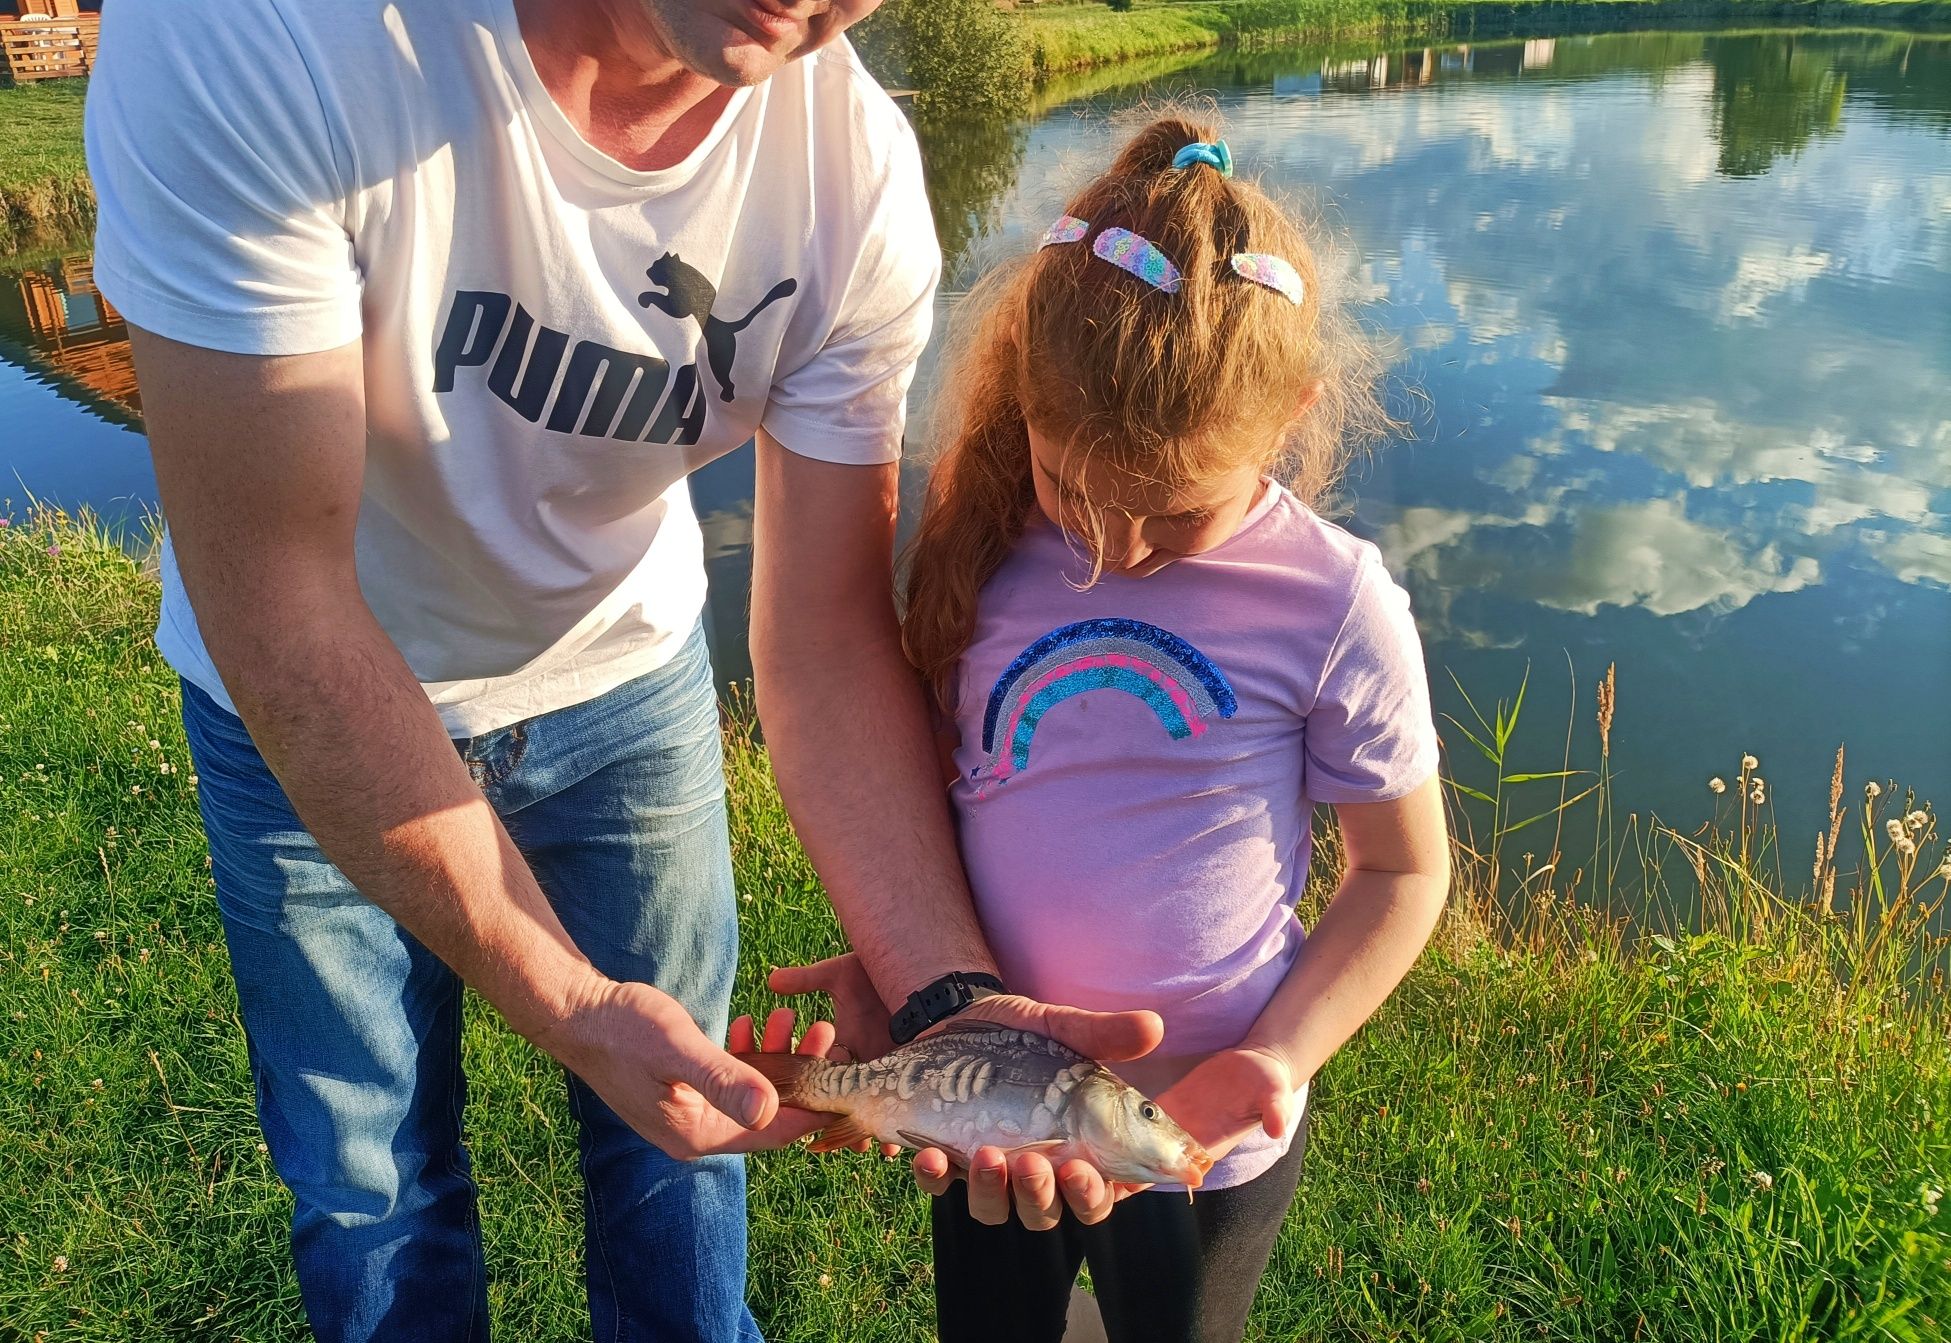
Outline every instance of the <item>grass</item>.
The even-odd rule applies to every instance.
[[[1669,0],[1335,0],[1139,0],[1129,12],[1115,12],[1100,4],[1044,6],[1019,11],[1032,67],[1039,76],[1171,53],[1234,46],[1247,48],[1301,40],[1391,30],[1458,36],[1509,33],[1526,26],[1542,33],[1707,21],[1872,22],[1936,28],[1951,25],[1951,5],[1939,0]]]
[[[68,78],[0,90],[0,254],[18,250],[44,234],[76,231],[92,224],[95,198],[88,180],[82,142],[82,116],[87,80]]]
[[[1695,926],[1628,930],[1564,899],[1581,879],[1559,853],[1591,842],[1553,798],[1576,796],[1586,775],[1506,783],[1505,816],[1549,816],[1514,838],[1465,829],[1461,891],[1437,941],[1387,1007],[1317,1080],[1308,1170],[1254,1312],[1254,1339],[1939,1339],[1951,1313],[1951,1077],[1941,956],[1918,902],[1942,897],[1936,823],[1890,787],[1839,799],[1836,914],[1820,915],[1822,879],[1784,898],[1758,811],[1723,794],[1721,824],[1683,833],[1653,825],[1619,838],[1617,851],[1679,861]],[[157,590],[113,542],[92,527],[43,513],[0,531],[0,1206],[0,1338],[27,1340],[300,1339],[304,1332],[283,1238],[287,1204],[261,1151],[173,682],[149,641]],[[752,1299],[771,1340],[915,1340],[932,1333],[923,1202],[897,1167],[853,1154],[822,1160],[794,1151],[754,1159]],[[556,1071],[474,1004],[468,1018],[469,1131],[482,1190],[496,1325],[503,1336],[549,1341],[583,1337],[575,1144]],[[765,1010],[765,966],[833,951],[841,938],[776,798],[763,752],[734,729],[728,766],[745,939],[735,1009]],[[1451,727],[1476,779],[1534,774],[1514,758],[1521,701]],[[1493,841],[1536,852],[1503,876],[1524,895],[1504,914],[1482,897]],[[1883,829],[1894,817],[1917,852],[1904,855]],[[1748,798],[1751,783],[1730,763],[1731,791]]]

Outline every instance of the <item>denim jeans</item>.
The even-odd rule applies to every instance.
[[[185,682],[184,712],[265,1139],[278,1174],[293,1194],[292,1247],[306,1312],[321,1341],[477,1342],[488,1337],[484,1260],[476,1197],[463,1138],[462,983],[445,965],[348,882],[306,831],[239,720]],[[712,1038],[724,1039],[738,938],[716,702],[702,627],[673,662],[600,698],[455,744],[576,943],[607,976],[652,983],[677,998]],[[737,1156],[680,1163],[645,1142],[574,1076],[568,1078],[570,1107],[579,1124],[588,1296],[597,1340],[757,1340],[746,1303],[745,1171]]]

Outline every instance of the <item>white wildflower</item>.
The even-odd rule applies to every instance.
[[[1714,777],[1709,780],[1707,785],[1711,792],[1718,794],[1724,793],[1726,788],[1724,780],[1719,777]]]
[[[1757,1170],[1749,1174],[1748,1178],[1759,1190],[1766,1191],[1771,1190],[1774,1183],[1774,1177],[1767,1171]]]
[[[1750,754],[1744,754],[1741,763],[1744,771],[1752,771],[1758,767],[1758,761],[1756,757]]]
[[[1903,839],[1905,835],[1905,829],[1902,821],[1894,817],[1886,821],[1886,833],[1893,842]]]
[[[1867,798],[1874,799],[1880,795],[1882,790],[1879,784],[1873,780],[1865,784],[1865,794]]]
[[[1928,814],[1921,810],[1914,810],[1905,817],[1905,826],[1913,832],[1922,831],[1928,823],[1929,819]]]

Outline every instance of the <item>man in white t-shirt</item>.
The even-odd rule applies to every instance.
[[[487,1331],[480,1235],[461,1132],[460,983],[566,1066],[583,1149],[591,1306],[599,1337],[755,1337],[744,1304],[743,1150],[786,1143],[812,1125],[724,1049],[736,928],[713,689],[699,625],[705,575],[685,474],[756,436],[758,453],[752,643],[761,711],[782,791],[860,956],[790,975],[782,987],[829,989],[851,1048],[884,1048],[895,1007],[905,1034],[970,1004],[993,971],[954,854],[921,699],[898,647],[888,576],[904,395],[928,331],[939,262],[910,128],[837,35],[874,0],[110,0],[88,113],[88,150],[101,204],[95,277],[132,326],[169,537],[158,643],[177,671],[266,1140],[294,1199],[293,1248],[308,1316],[322,1339],[477,1339]],[[1129,1056],[1156,1042],[1155,1018],[1074,1013],[998,993],[974,1011],[1043,1029],[1103,1058]],[[1089,1168],[1053,1172],[1038,1158],[1009,1172],[982,1170],[972,1201],[1000,1216],[1008,1196],[1043,1221],[1063,1197],[1094,1219],[1111,1197]],[[741,1024],[732,1046],[790,1048],[791,1017],[776,1014],[757,1043]],[[822,1022],[800,1047],[832,1043]]]

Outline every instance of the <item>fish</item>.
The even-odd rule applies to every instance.
[[[839,1063],[797,1053],[742,1053],[736,1056],[766,1076],[777,1089],[781,1104],[834,1118],[808,1145],[815,1153],[839,1150],[869,1140],[911,1148],[937,1147],[966,1169],[978,1147],[993,1146],[1008,1152],[1040,1151],[1055,1165],[1074,1158],[1089,1162],[1109,1180],[1132,1184],[1178,1183],[1195,1190],[1213,1165],[1212,1156],[1155,1103],[1099,1063],[1044,1035],[987,1023],[951,1021],[947,1026],[868,1062]]]

